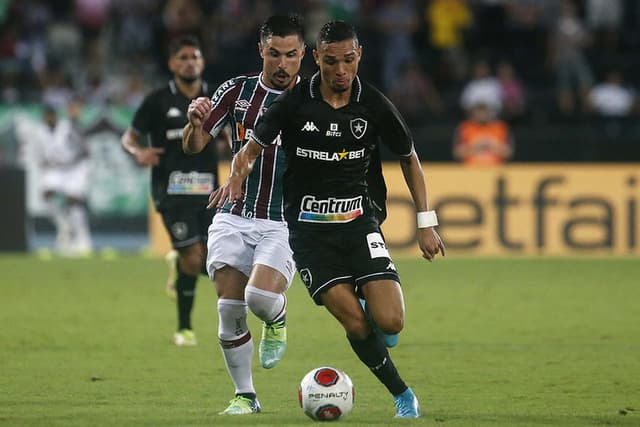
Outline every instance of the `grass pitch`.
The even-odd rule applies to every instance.
[[[254,379],[264,412],[254,416],[224,417],[217,415],[234,393],[216,342],[217,321],[215,292],[205,276],[200,278],[193,321],[200,344],[194,348],[177,348],[170,343],[175,324],[175,308],[164,294],[165,264],[160,260],[129,256],[109,261],[94,259],[41,261],[34,257],[2,256],[0,260],[0,322],[0,425],[86,426],[289,425],[312,425],[297,404],[297,383],[313,366],[332,365],[345,370],[355,382],[356,400],[353,412],[340,424],[351,425],[505,426],[551,426],[640,425],[640,261],[633,259],[510,259],[440,259],[434,263],[410,260],[395,262],[402,276],[407,308],[407,321],[398,347],[390,351],[397,367],[420,399],[425,416],[417,420],[393,420],[394,406],[388,393],[357,360],[338,325],[323,308],[315,307],[298,280],[289,292],[289,346],[284,360],[273,371],[262,370],[255,356]],[[257,349],[260,331],[258,322],[252,316],[251,325]]]

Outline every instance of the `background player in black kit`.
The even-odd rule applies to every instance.
[[[230,180],[211,195],[210,206],[221,205],[225,199],[237,200],[241,195],[242,183],[262,148],[281,132],[281,143],[287,154],[288,163],[284,178],[285,215],[290,231],[290,241],[299,274],[316,304],[323,305],[342,324],[353,349],[360,359],[386,387],[394,397],[397,418],[414,418],[421,415],[417,397],[400,377],[379,334],[375,333],[372,323],[384,333],[396,334],[404,327],[404,302],[397,272],[386,248],[367,186],[366,176],[373,151],[380,141],[398,155],[405,179],[417,210],[418,242],[424,257],[430,261],[440,252],[444,255],[444,246],[435,228],[437,219],[434,211],[429,211],[424,177],[408,128],[391,102],[374,88],[358,79],[357,72],[362,50],[353,27],[340,20],[323,25],[313,55],[321,71],[283,94],[273,103],[256,126],[253,137],[233,159]],[[359,295],[366,301],[366,314],[359,301]]]
[[[170,268],[177,268],[177,276],[170,271],[169,290],[175,285],[178,315],[178,328],[174,336],[174,343],[179,346],[198,344],[191,324],[191,314],[194,300],[196,281],[200,273],[207,274],[205,269],[207,229],[211,222],[214,212],[206,209],[208,195],[218,186],[216,145],[212,143],[197,155],[185,155],[182,150],[182,130],[188,121],[186,111],[191,100],[199,96],[210,97],[211,93],[206,82],[201,79],[204,63],[199,43],[195,38],[186,37],[175,41],[169,47],[169,68],[173,74],[173,79],[163,88],[154,91],[147,96],[136,112],[131,126],[124,133],[121,140],[124,149],[134,156],[139,165],[152,167],[151,189],[156,210],[162,215],[164,224],[170,235],[172,245],[178,254],[177,259],[168,257]]]

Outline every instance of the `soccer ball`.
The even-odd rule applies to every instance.
[[[351,379],[341,370],[331,367],[320,367],[312,370],[305,375],[300,384],[298,392],[298,397],[300,405],[306,414],[312,419],[322,421],[328,421],[337,420],[347,415],[352,409],[354,401],[354,388]]]

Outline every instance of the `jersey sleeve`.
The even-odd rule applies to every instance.
[[[153,101],[155,97],[153,93],[146,97],[145,97],[142,103],[136,111],[135,111],[131,127],[138,135],[145,135],[151,132],[154,121],[154,105],[157,104]]]
[[[293,100],[292,91],[288,90],[278,96],[268,108],[264,114],[259,118],[254,129],[253,137],[260,146],[267,147],[276,142],[277,137],[283,127],[285,119],[289,114]]]
[[[225,82],[219,86],[211,97],[212,109],[210,114],[203,126],[204,130],[215,137],[218,133],[230,120],[235,102],[239,96],[242,85],[242,78],[236,77]]]
[[[411,155],[414,149],[413,138],[408,126],[397,109],[388,98],[376,90],[374,94],[375,117],[380,129],[379,133],[381,141],[384,144],[395,154],[402,157],[407,157]]]

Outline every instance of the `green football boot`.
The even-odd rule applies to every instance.
[[[259,402],[257,398],[251,399],[246,397],[240,396],[235,396],[230,402],[229,406],[223,411],[218,414],[221,415],[243,415],[261,412],[261,408]]]
[[[285,319],[284,318],[271,324],[264,322],[263,325],[261,341],[259,347],[259,356],[262,367],[266,369],[270,369],[276,366],[283,356],[286,349],[287,339]]]
[[[174,334],[174,342],[176,346],[197,346],[197,341],[195,333],[189,329],[182,329]]]

